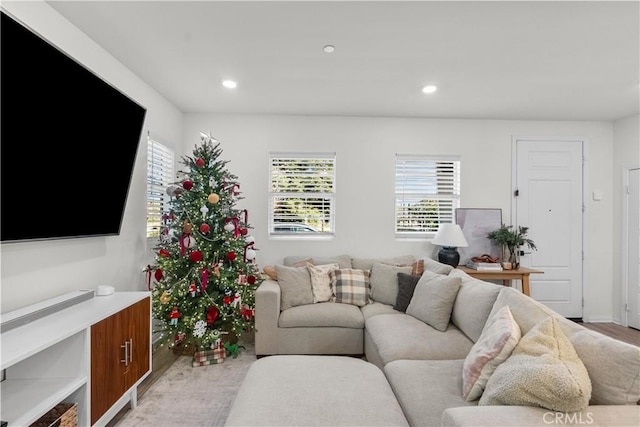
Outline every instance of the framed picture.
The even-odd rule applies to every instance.
[[[469,246],[457,248],[460,255],[460,264],[465,265],[471,258],[485,254],[502,259],[502,248],[487,237],[488,233],[500,228],[502,224],[502,214],[501,209],[483,208],[457,208],[455,211],[456,222],[461,228]]]

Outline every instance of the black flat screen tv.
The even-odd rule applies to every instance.
[[[0,238],[3,243],[33,240],[59,239],[115,235],[119,235],[145,117],[146,109],[74,59],[3,11],[0,26],[0,223]]]

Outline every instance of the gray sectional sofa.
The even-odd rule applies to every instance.
[[[255,348],[257,357],[272,355],[361,355],[382,371],[410,426],[453,426],[492,425],[510,426],[559,424],[578,425],[639,426],[640,419],[640,348],[605,336],[566,319],[515,289],[475,279],[458,270],[429,259],[422,260],[424,273],[417,278],[411,302],[404,312],[396,309],[388,297],[401,291],[398,282],[389,281],[390,274],[415,272],[417,259],[409,256],[381,260],[363,259],[343,255],[329,258],[286,257],[279,273],[287,274],[293,271],[302,274],[305,259],[316,265],[335,263],[342,269],[355,269],[369,272],[371,299],[363,306],[335,302],[309,302],[307,294],[291,307],[291,299],[298,290],[291,280],[265,280],[256,292],[256,314]],[[469,375],[469,355],[478,348],[477,342],[487,336],[489,325],[506,310],[517,325],[519,343],[535,343],[539,327],[554,328],[559,338],[552,343],[562,361],[559,366],[577,386],[585,402],[578,412],[562,410],[566,402],[559,400],[556,411],[530,400],[530,396],[524,396],[525,405],[509,403],[511,399],[538,386],[539,371],[519,371],[525,367],[543,360],[548,354],[533,356],[518,353],[518,347],[490,372],[481,398],[473,400],[463,398],[463,375]],[[290,425],[296,425],[296,414],[302,409],[294,405],[284,405],[260,416],[265,425],[286,421]],[[443,295],[457,289],[452,300],[441,301],[439,294],[427,294],[427,281],[438,284]],[[447,319],[444,329],[429,317],[439,311]],[[331,393],[322,382],[323,390],[316,391],[330,405]],[[563,358],[569,352],[579,359],[575,368]],[[553,396],[559,385],[540,384]],[[236,425],[246,424],[236,411],[231,417]],[[519,391],[514,393],[506,384],[514,378]],[[331,424],[331,417],[318,420],[317,425]],[[299,286],[307,287],[304,276]],[[382,280],[389,282],[385,290]]]

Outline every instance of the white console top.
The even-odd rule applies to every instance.
[[[117,312],[145,298],[150,297],[150,292],[116,292],[107,296],[97,296],[31,322],[7,331],[0,334],[1,353],[0,360],[0,369],[5,369],[59,342]],[[21,314],[29,312],[30,307],[19,310]],[[31,306],[38,310],[45,302]],[[15,316],[15,312],[7,313],[6,317],[10,318]]]

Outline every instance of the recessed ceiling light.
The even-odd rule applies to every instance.
[[[433,85],[427,85],[423,87],[422,92],[426,94],[431,94],[437,91],[437,86]]]
[[[323,51],[326,53],[333,53],[335,51],[335,47],[332,45],[327,45],[323,47]]]
[[[222,81],[222,85],[226,88],[231,89],[233,89],[237,87],[237,83],[236,81],[227,79]]]

